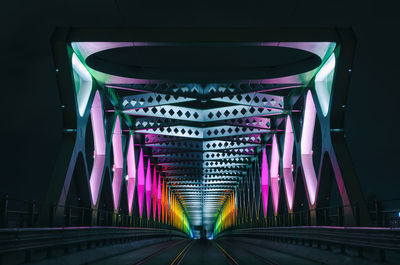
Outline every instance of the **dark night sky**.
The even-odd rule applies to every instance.
[[[400,24],[397,6],[383,1],[363,1],[350,3],[346,0],[334,1],[315,0],[311,1],[284,0],[268,1],[255,0],[241,1],[181,1],[134,1],[130,0],[96,1],[59,0],[43,1],[8,1],[2,4],[0,19],[1,31],[1,107],[3,111],[1,146],[1,183],[0,194],[8,193],[19,197],[39,199],[51,174],[60,142],[62,127],[61,113],[50,44],[50,38],[55,26],[96,27],[282,27],[330,27],[341,26],[353,28],[358,42],[354,61],[345,121],[345,133],[355,166],[364,191],[374,190],[382,199],[399,197],[400,176],[397,166],[400,160],[399,120],[397,115],[400,109],[398,102],[400,88],[397,79],[400,71],[398,45]]]

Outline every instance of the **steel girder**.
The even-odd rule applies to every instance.
[[[222,120],[227,120],[241,118],[248,118],[258,116],[268,116],[288,113],[285,110],[268,107],[247,105],[239,105],[228,107],[223,107],[204,110],[185,107],[179,107],[172,105],[164,105],[160,106],[156,106],[123,110],[124,113],[131,115],[174,119],[186,121],[205,122],[216,122]]]
[[[173,96],[168,94],[148,93],[141,93],[143,94],[133,95],[127,96],[122,98],[120,102],[121,102],[120,109],[122,110],[126,110],[144,108],[156,107],[162,105],[178,103],[192,101],[196,100],[196,98],[189,98],[185,97]]]
[[[316,181],[304,176],[309,207],[314,208],[321,203],[317,188],[325,177],[323,173],[326,164],[332,163],[335,178],[340,185],[340,193],[344,203],[351,203],[361,198],[354,181],[354,174],[341,172],[343,167],[352,168],[348,153],[341,148],[344,142],[343,137],[331,136],[330,127],[343,128],[343,121],[337,110],[345,103],[345,94],[335,87],[327,103],[320,99],[317,77],[332,54],[339,58],[342,51],[350,53],[346,46],[339,46],[335,41],[344,41],[348,36],[341,31],[341,36],[331,40],[304,42],[304,37],[292,42],[262,37],[262,42],[256,41],[235,43],[231,34],[225,35],[224,44],[281,47],[303,50],[316,55],[321,59],[321,65],[307,72],[293,75],[261,80],[247,80],[220,83],[210,82],[203,84],[129,78],[102,73],[86,65],[85,61],[88,56],[107,49],[145,45],[154,45],[154,39],[149,42],[103,42],[104,34],[91,42],[80,42],[72,37],[69,54],[65,54],[65,46],[61,47],[59,41],[55,46],[67,58],[62,68],[67,70],[71,54],[76,54],[96,83],[88,97],[87,106],[82,116],[72,109],[73,119],[67,119],[68,126],[78,125],[75,147],[70,147],[65,155],[72,156],[69,163],[58,161],[64,167],[57,172],[67,172],[65,181],[58,180],[53,183],[65,183],[63,187],[49,188],[68,193],[70,183],[79,155],[85,153],[86,141],[82,131],[88,124],[90,109],[96,91],[100,91],[102,101],[110,101],[108,105],[114,107],[115,115],[109,119],[99,107],[98,114],[103,116],[106,127],[119,117],[125,130],[121,135],[123,142],[123,165],[114,172],[128,173],[126,150],[142,148],[155,168],[155,172],[166,184],[167,194],[175,193],[184,207],[194,200],[198,200],[203,207],[200,215],[187,207],[188,216],[197,221],[201,216],[212,221],[223,206],[219,203],[233,194],[237,203],[235,219],[243,221],[258,217],[262,209],[263,196],[262,171],[266,167],[262,163],[258,164],[262,151],[266,148],[269,157],[273,139],[278,138],[278,174],[270,176],[268,189],[274,188],[273,194],[279,194],[285,189],[286,194],[292,194],[300,187],[289,188],[297,182],[286,182],[289,169],[293,170],[292,179],[296,178],[305,172],[304,160],[312,161],[312,152],[306,154],[298,136],[302,134],[301,129],[308,122],[302,116],[307,104],[299,104],[309,91],[313,99],[316,117],[323,135],[322,150],[326,154],[315,172]],[[96,177],[87,177],[89,192],[94,200],[104,183],[105,171],[115,167],[112,156],[109,128],[103,128],[107,135],[105,154],[96,154],[98,158],[104,158],[104,167],[96,169]],[[292,120],[293,133],[297,135],[293,144],[296,156],[288,167],[283,160],[287,129],[279,123],[288,119]],[[347,54],[333,75],[341,77],[335,86],[345,87],[348,81],[346,67],[350,67],[351,60]],[[79,103],[75,91],[70,89],[68,107]],[[133,178],[128,175],[127,180],[120,183],[123,189],[131,191]],[[162,34],[167,42],[160,42],[156,45],[183,45],[184,39],[177,44]],[[65,83],[73,76],[72,71],[62,71],[60,75]],[[63,193],[56,200],[50,203],[63,203],[68,195]],[[90,158],[85,154],[84,168],[91,169]],[[284,201],[280,201],[274,206],[277,213],[281,212]],[[135,145],[131,146],[126,138],[136,134]],[[211,217],[206,217],[210,208],[205,203],[213,204]],[[114,200],[119,199],[119,193],[113,189]],[[213,183],[208,180],[219,181],[228,185]],[[96,209],[96,199],[89,203]],[[351,219],[352,213],[348,211],[347,216]],[[287,197],[287,203],[295,199]],[[55,193],[50,190],[48,197]],[[286,92],[276,94],[275,91]],[[123,91],[123,97],[118,96]]]
[[[151,92],[154,94],[172,94],[176,97],[180,97],[195,98],[205,100],[212,100],[216,98],[229,97],[227,96],[254,93],[263,93],[271,91],[293,89],[302,87],[305,85],[301,82],[295,83],[283,83],[279,84],[275,83],[268,84],[256,83],[239,83],[241,84],[233,83],[221,83],[207,84],[205,87],[200,84],[177,84],[166,82],[167,83],[157,82],[158,83],[142,85],[142,84],[125,85],[121,84],[106,84],[106,86],[113,89],[130,90],[137,92]]]
[[[203,128],[198,127],[186,126],[178,126],[172,126],[156,128],[144,129],[140,129],[136,130],[136,133],[151,134],[184,137],[200,139],[206,139],[219,138],[227,136],[235,136],[252,134],[256,133],[260,133],[264,134],[272,131],[265,129],[254,128],[250,128],[238,126],[231,126],[227,125],[223,126],[215,126]]]

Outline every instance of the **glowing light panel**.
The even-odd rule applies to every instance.
[[[131,134],[129,140],[128,152],[127,157],[127,173],[128,171],[127,178],[127,190],[128,202],[129,214],[132,214],[132,210],[134,194],[135,190],[136,178],[136,167],[135,163],[136,163],[135,159],[134,146],[133,134]]]
[[[236,212],[235,208],[235,192],[233,192],[226,201],[223,207],[216,220],[215,226],[214,227],[214,231],[213,235],[216,235],[222,231],[230,227],[235,224],[236,216],[235,217]]]
[[[286,121],[285,137],[283,157],[283,173],[288,206],[291,211],[293,207],[294,184],[293,175],[293,160],[292,162],[294,143],[294,135],[291,121],[290,116],[287,116]]]
[[[152,198],[151,199],[152,193],[152,185],[151,181],[152,181],[151,175],[151,171],[150,158],[148,160],[146,175],[146,183],[145,187],[146,193],[146,202],[147,218],[150,219],[151,206],[151,202]]]
[[[92,78],[89,72],[78,58],[75,53],[72,56],[72,63],[73,75],[75,86],[76,95],[78,106],[78,110],[81,117],[82,117],[86,109],[87,104],[89,99],[92,88]]]
[[[122,134],[121,129],[119,116],[117,116],[112,137],[113,158],[114,162],[113,169],[113,176],[112,185],[114,204],[114,209],[117,210],[119,202],[121,187],[123,171],[123,162],[122,145],[121,138]]]
[[[310,202],[313,205],[315,201],[315,198],[317,186],[317,181],[316,174],[314,169],[313,160],[313,149],[312,151],[314,129],[315,125],[316,114],[316,110],[312,96],[311,91],[307,92],[304,114],[304,119],[302,131],[301,144],[301,159],[303,167],[305,180]]]
[[[157,189],[157,198],[158,208],[157,206],[158,210],[158,220],[160,223],[161,219],[161,214],[162,200],[162,196],[161,179],[161,175],[159,175]]]
[[[267,215],[268,203],[269,180],[269,172],[267,159],[266,152],[266,148],[264,148],[263,151],[262,160],[261,175],[262,195],[264,210],[264,217],[268,216]]]
[[[93,166],[90,177],[90,186],[92,199],[92,203],[96,206],[99,193],[99,190],[102,178],[105,160],[105,138],[104,134],[103,113],[102,105],[100,95],[97,90],[92,104],[91,113],[91,119],[93,135],[94,143],[94,159]]]
[[[272,143],[271,164],[270,169],[271,185],[271,189],[274,209],[274,213],[277,214],[278,211],[279,197],[280,183],[279,185],[280,180],[279,173],[279,152],[276,134],[274,134]]]
[[[143,203],[145,184],[144,168],[143,153],[143,149],[141,149],[140,153],[138,166],[137,171],[137,183],[138,195],[139,213],[140,217],[142,217],[143,207]]]
[[[323,115],[326,116],[328,112],[330,103],[330,97],[331,93],[335,67],[335,54],[332,54],[325,63],[319,71],[316,76],[315,81],[315,86],[316,92],[321,108]]]
[[[153,187],[152,191],[153,195],[153,218],[154,222],[156,220],[157,202],[157,190],[158,192],[157,185],[156,168],[154,165],[153,182]]]

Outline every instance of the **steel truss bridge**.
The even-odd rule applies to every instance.
[[[369,248],[378,249],[382,259],[382,244],[377,233],[372,233],[367,226],[388,226],[379,209],[372,213],[365,203],[345,142],[344,127],[347,89],[350,81],[355,41],[352,32],[347,29],[285,29],[189,30],[57,29],[52,40],[56,73],[63,112],[64,133],[62,144],[53,175],[43,202],[16,202],[11,198],[2,199],[1,227],[48,227],[45,233],[47,240],[40,248],[62,247],[68,250],[73,245],[99,246],[157,238],[159,244],[168,238],[240,238],[271,239],[299,244],[337,245],[360,249],[359,255]],[[167,64],[158,67],[138,61],[140,52],[159,52],[163,49],[172,53],[178,50],[190,51],[234,49],[268,50],[275,54],[284,51],[299,53],[298,61],[283,56],[277,65],[258,65],[247,68],[234,65],[222,68],[212,61],[209,66]],[[14,248],[0,248],[0,255],[26,250],[25,261],[32,262],[32,249],[37,249],[35,238],[44,232],[40,230],[30,238],[26,237],[22,247],[16,243]],[[398,251],[398,236],[388,233],[390,250]],[[365,229],[344,240],[346,227],[361,227]],[[218,248],[237,263],[227,251],[230,242],[221,243]],[[55,234],[69,240],[61,243],[53,238]],[[13,211],[17,204],[23,205],[24,211]],[[183,258],[191,246],[187,245],[181,253]],[[12,230],[7,231],[9,238],[17,237]],[[58,230],[60,227],[76,227],[71,230]],[[361,233],[365,240],[355,240]],[[368,245],[372,237],[376,244]]]

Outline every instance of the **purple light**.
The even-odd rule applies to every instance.
[[[266,148],[264,148],[263,151],[262,161],[261,176],[262,194],[264,210],[264,217],[267,217],[268,201],[268,194],[269,176],[269,172],[267,159],[266,152]]]
[[[123,172],[123,169],[121,168],[116,168],[114,171],[112,185],[113,194],[114,204],[114,209],[117,210],[118,208],[120,195]]]
[[[122,146],[121,137],[122,133],[121,129],[119,116],[117,116],[116,120],[112,137],[113,155],[113,157],[115,168],[123,168],[123,159]]]
[[[161,221],[161,208],[162,198],[161,181],[161,175],[159,175],[157,189],[157,195],[158,211],[158,220]]]
[[[316,110],[310,89],[307,93],[306,102],[304,113],[304,121],[302,130],[301,145],[301,157],[304,173],[305,180],[309,198],[311,205],[314,205],[317,186],[317,180],[312,157],[313,153],[312,149],[314,129],[316,116]]]
[[[144,168],[143,153],[143,149],[141,148],[139,159],[137,175],[138,194],[139,212],[140,217],[142,217],[143,207],[144,188],[145,183]]]
[[[91,119],[93,135],[94,143],[94,161],[93,166],[90,177],[90,185],[92,200],[93,204],[96,205],[99,193],[99,190],[102,178],[105,160],[105,140],[104,133],[103,114],[101,100],[100,95],[98,91],[96,91],[91,110]]]
[[[91,120],[93,129],[93,133],[95,150],[95,154],[98,155],[105,155],[105,144],[106,146],[104,134],[103,114],[102,105],[100,95],[98,91],[97,91],[94,98],[91,110]]]
[[[149,157],[148,162],[146,176],[146,183],[145,187],[146,193],[146,202],[147,218],[150,219],[151,202],[152,198],[151,197],[152,193],[151,172],[150,158]]]
[[[119,48],[126,47],[134,46],[134,42],[72,42],[71,45],[75,52],[79,53],[84,59],[95,53],[115,48]]]
[[[272,196],[274,207],[274,212],[276,215],[278,211],[279,195],[279,191],[280,187],[279,182],[279,153],[276,134],[274,134],[273,137],[272,147],[271,160],[270,172],[271,182],[271,186]]]
[[[113,156],[114,164],[114,174],[113,178],[112,185],[114,204],[114,209],[117,210],[118,208],[120,193],[122,180],[123,170],[123,156],[122,152],[121,133],[121,128],[120,123],[119,116],[117,116],[112,137]]]
[[[284,146],[283,161],[283,172],[287,199],[289,210],[292,210],[293,206],[294,185],[292,169],[293,169],[293,164],[292,158],[293,156],[294,138],[293,130],[290,117],[289,114],[286,119],[285,142]]]
[[[128,176],[127,185],[128,205],[130,215],[132,212],[133,201],[135,189],[136,175],[135,155],[134,150],[134,143],[133,136],[131,133],[130,137],[128,149],[127,160],[127,169],[128,173],[127,178]]]
[[[153,219],[155,222],[156,218],[157,201],[157,183],[156,172],[156,168],[154,165],[153,182],[153,188],[152,193],[153,191]]]

